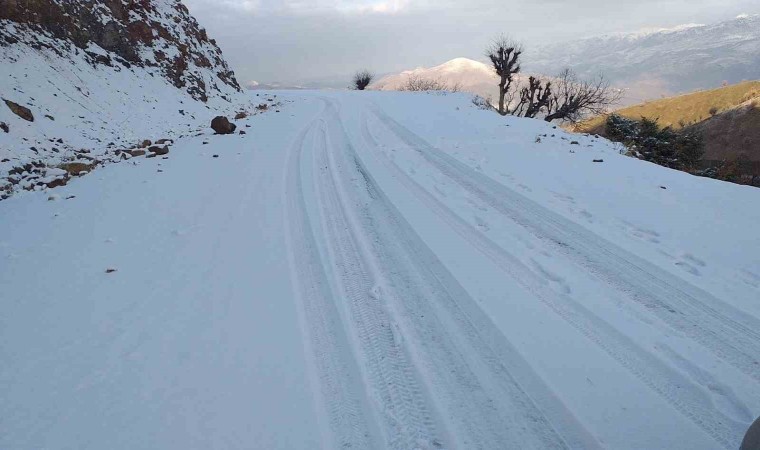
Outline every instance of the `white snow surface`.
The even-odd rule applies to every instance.
[[[382,92],[277,92],[286,102],[281,110],[248,118],[248,134],[177,138],[168,159],[134,159],[100,169],[51,192],[21,192],[0,205],[0,448],[150,449],[485,448],[734,449],[760,410],[760,190],[693,176],[622,156],[609,141],[571,134],[540,121],[501,116],[472,106],[469,96]]]

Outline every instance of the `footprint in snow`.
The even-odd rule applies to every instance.
[[[700,259],[689,253],[683,253],[674,264],[689,273],[696,276],[701,276],[701,273],[698,268],[699,267],[703,268],[706,267],[706,263]]]
[[[688,261],[700,267],[706,267],[706,263],[700,259],[689,253],[684,253],[682,256],[683,259]]]
[[[488,211],[488,208],[482,205],[476,201],[469,197],[467,197],[467,202],[474,207],[481,211],[486,212]]]
[[[563,277],[549,270],[532,258],[531,261],[532,264],[537,271],[539,275],[551,283],[557,285],[564,294],[570,294],[572,291],[570,287],[566,281]]]
[[[584,210],[579,211],[579,214],[587,220],[588,222],[593,223],[593,215],[589,212],[587,210],[583,209]]]
[[[742,269],[741,271],[743,276],[742,281],[752,287],[756,288],[760,288],[760,276],[757,275],[750,271]]]
[[[632,235],[636,237],[656,244],[660,244],[660,234],[656,231],[636,226],[629,222],[623,220],[623,222],[629,230],[628,230]]]
[[[377,284],[371,288],[369,292],[369,296],[373,299],[379,301],[382,297],[382,289],[379,284],[378,286]]]
[[[675,263],[675,265],[689,273],[696,276],[701,276],[701,274],[699,270],[695,267],[683,261],[679,261]]]
[[[490,230],[490,228],[488,224],[483,219],[476,215],[474,218],[476,224],[480,230],[486,232]]]

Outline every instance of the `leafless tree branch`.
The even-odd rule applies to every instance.
[[[573,71],[565,69],[556,78],[546,110],[545,121],[550,122],[556,120],[560,120],[572,123],[576,123],[587,116],[601,114],[607,111],[610,106],[618,102],[622,96],[622,91],[612,88],[602,74],[591,80],[579,80]]]
[[[437,91],[458,92],[462,89],[460,83],[449,84],[445,81],[439,78],[431,79],[424,78],[419,75],[409,75],[404,85],[399,88],[400,91]]]

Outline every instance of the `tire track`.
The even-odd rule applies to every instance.
[[[329,166],[324,132],[320,130],[316,147],[317,190],[327,242],[342,294],[341,302],[345,303],[351,319],[351,325],[359,342],[360,354],[380,417],[389,447],[395,449],[412,449],[421,446],[436,448],[442,446],[431,410],[426,403],[422,388],[415,376],[414,370],[392,329],[393,324],[380,296],[372,294],[375,281],[356,241],[351,232],[352,228],[339,197],[339,191]]]
[[[313,128],[311,124],[299,134],[290,150],[283,194],[286,215],[285,219],[290,253],[291,273],[295,274],[294,286],[300,297],[301,326],[308,338],[307,353],[313,356],[317,388],[321,395],[321,405],[326,412],[330,435],[326,438],[333,442],[332,448],[376,448],[362,400],[362,386],[354,382],[359,371],[351,357],[351,349],[341,323],[320,258],[308,216],[301,177],[301,156],[306,139]]]
[[[375,116],[410,147],[441,172],[488,205],[527,230],[596,276],[625,294],[634,301],[642,305],[666,324],[705,347],[722,359],[755,380],[760,381],[760,320],[739,311],[704,291],[609,242],[480,173],[440,151],[380,111],[374,111]]]
[[[492,261],[502,270],[582,334],[588,338],[645,384],[664,398],[680,412],[691,420],[726,448],[737,448],[747,424],[735,420],[716,409],[711,399],[690,380],[639,346],[629,338],[569,296],[554,291],[545,285],[539,277],[519,260],[474,227],[458,216],[400,168],[382,151],[369,130],[366,116],[362,123],[362,136],[378,156],[377,160],[389,170],[397,180],[464,239]]]
[[[343,172],[344,187],[341,191],[348,195],[350,185],[357,194],[351,201],[358,216],[364,236],[387,280],[385,296],[391,309],[397,312],[408,352],[413,355],[448,424],[453,440],[462,448],[596,448],[600,445],[574,418],[522,358],[424,244],[380,190],[351,145],[337,111],[328,107],[328,129],[335,173]],[[547,418],[545,411],[550,411],[553,421]]]

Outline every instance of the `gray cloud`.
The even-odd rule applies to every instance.
[[[525,42],[529,48],[542,44],[593,35],[652,27],[667,27],[690,22],[707,23],[727,19],[743,12],[760,12],[755,0],[573,0],[473,0],[467,1],[361,0],[184,0],[191,11],[217,40],[241,81],[252,80],[294,82],[324,78],[340,79],[358,68],[366,67],[378,73],[390,72],[423,65],[433,65],[458,56],[480,58],[484,47],[495,33],[505,32]]]

